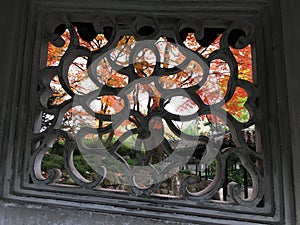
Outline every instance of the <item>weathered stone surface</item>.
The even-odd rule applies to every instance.
[[[110,214],[93,212],[81,210],[75,210],[52,207],[48,207],[44,206],[28,204],[11,203],[0,201],[0,225],[141,225],[139,224],[148,225],[191,225],[193,224],[174,222],[170,221],[156,220],[148,218],[142,218],[129,216]]]
[[[108,225],[118,224],[125,225],[138,224],[149,225],[170,224],[178,225],[183,223],[163,221],[118,215],[111,214],[97,213],[86,211],[65,209],[54,207],[43,207],[35,205],[26,205],[4,202],[0,202],[0,225],[14,225],[25,224],[23,225],[56,224],[74,225],[79,224],[110,224]],[[293,153],[295,181],[291,185],[295,185],[296,201],[297,199],[296,208],[298,217],[300,218],[300,187],[300,164],[298,163],[300,159],[299,146],[300,148],[299,129],[299,117],[300,107],[297,93],[299,86],[298,60],[299,44],[296,40],[299,40],[299,29],[297,29],[299,22],[296,17],[299,10],[292,0],[281,0],[283,7],[285,47],[286,49],[286,61],[287,73],[281,73],[282,76],[287,75],[288,79],[288,84],[290,123],[292,138],[291,142]],[[1,16],[1,29],[6,34],[1,36],[1,40],[2,46],[1,51],[3,56],[1,60],[2,76],[0,76],[1,90],[0,105],[1,107],[0,136],[4,141],[10,133],[4,129],[10,121],[4,116],[10,105],[6,104],[8,97],[7,93],[11,87],[8,85],[10,80],[14,81],[11,75],[14,74],[11,70],[15,66],[12,66],[15,62],[12,57],[13,53],[12,49],[15,39],[14,37],[17,32],[9,32],[14,26],[18,26],[18,32],[20,28],[16,21],[23,20],[22,14],[13,12],[12,8],[24,8],[23,5],[16,7],[16,2],[20,2],[20,4],[25,1],[15,1],[7,1],[2,5]],[[286,100],[283,97],[280,102],[279,107],[287,113],[287,109],[281,105]],[[5,163],[0,163],[1,172],[0,177],[5,173],[4,167]],[[10,152],[10,148],[5,149],[0,147],[0,153],[5,151]],[[0,181],[0,192],[2,192],[2,178]],[[276,49],[283,44],[277,44],[273,47]],[[2,157],[2,162],[5,162],[6,157]],[[288,151],[291,146],[285,146]],[[284,84],[277,89],[284,88]],[[13,7],[8,7],[7,5],[13,5]],[[288,130],[282,128],[283,132]],[[294,195],[290,193],[291,199]],[[80,1],[84,4],[84,1]],[[290,166],[293,166],[291,162]]]

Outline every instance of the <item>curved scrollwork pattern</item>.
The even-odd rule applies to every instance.
[[[223,200],[230,199],[234,204],[256,206],[263,200],[263,156],[253,148],[254,127],[256,120],[257,100],[256,88],[252,80],[251,56],[247,58],[248,68],[241,69],[240,57],[246,57],[244,52],[237,52],[246,48],[251,51],[252,31],[250,27],[234,24],[226,28],[209,28],[204,22],[177,21],[172,30],[160,25],[160,21],[151,17],[139,17],[129,24],[118,24],[117,19],[101,16],[92,21],[79,23],[57,18],[47,25],[47,33],[49,37],[47,66],[41,69],[39,88],[40,104],[39,109],[41,113],[35,135],[31,160],[31,178],[33,182],[48,185],[57,185],[67,179],[70,185],[75,185],[97,191],[104,189],[111,189],[137,195],[158,195],[168,197],[185,198],[195,201],[210,201],[223,190]],[[235,165],[244,168],[244,183],[232,183],[233,178],[228,179],[228,163],[231,155],[235,155]],[[47,171],[48,166],[44,161],[54,155],[53,144],[60,142],[61,151],[54,154],[62,159],[61,164]],[[201,174],[209,168],[213,170],[211,182],[207,178],[204,187],[200,188],[203,183]],[[243,197],[240,186],[246,184],[253,189],[249,195],[248,187]],[[231,145],[226,144],[226,139],[230,135]],[[242,77],[243,73],[248,73],[248,79]],[[245,132],[253,135],[245,139]]]

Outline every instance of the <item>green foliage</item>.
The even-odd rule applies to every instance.
[[[137,159],[133,159],[129,158],[125,160],[127,161],[126,162],[131,166],[135,166],[139,165],[139,161]]]
[[[136,158],[135,151],[133,148],[127,147],[129,145],[122,145],[118,148],[117,153],[122,156],[127,156],[131,158],[131,159]]]
[[[95,171],[92,168],[81,155],[76,155],[75,157],[74,155],[73,161],[75,166],[78,171],[78,172],[84,176],[87,173],[85,172],[91,173]]]
[[[57,141],[49,151],[45,155],[42,161],[41,167],[44,172],[48,171],[50,169],[56,168],[60,169],[64,172],[63,157],[63,153],[66,146],[64,141]],[[232,154],[227,157],[228,173],[228,182],[234,181],[241,185],[245,184],[244,183],[244,170],[239,158],[236,155]],[[95,172],[92,167],[88,164],[77,148],[74,153],[73,161],[76,168],[81,175],[88,179]],[[124,144],[118,147],[117,153],[123,157],[130,166],[136,166],[140,163],[136,158],[135,152],[132,147],[131,149],[130,144]],[[115,172],[122,171],[122,166],[117,164],[110,158],[105,158],[102,163],[106,165],[110,165],[110,170]],[[208,168],[208,179],[213,179],[215,175],[216,169],[216,160],[214,160]],[[90,147],[97,147],[97,143],[96,139],[86,139],[85,144]],[[182,174],[192,175],[192,171],[183,169],[178,172]],[[250,175],[248,173],[248,185],[251,186],[252,182]],[[193,126],[192,126],[187,128],[192,132]]]
[[[208,179],[212,179],[210,180],[214,179],[214,178],[216,171],[216,160],[213,160],[208,168]]]
[[[53,146],[45,155],[42,161],[42,167],[41,165],[42,170],[46,172],[50,169],[56,168],[64,170],[63,159],[63,154],[66,147],[64,141],[56,141]],[[87,173],[93,173],[94,171],[92,167],[88,164],[77,148],[74,152],[74,156],[73,159],[74,165],[80,174],[87,178]],[[125,143],[119,147],[117,151],[122,157],[124,157],[128,164],[132,166],[135,166],[139,164],[138,160],[136,159],[135,152],[132,148],[128,147],[128,144]],[[89,147],[89,148],[93,148],[97,147],[98,143],[97,144],[98,139],[85,139],[84,141],[85,145]],[[107,158],[102,162],[107,165],[111,165],[115,171],[119,171],[123,168],[117,165],[113,166],[114,162],[111,159]]]
[[[240,159],[236,156],[232,154],[227,158],[228,172],[228,181],[230,182],[232,181],[242,185],[244,184],[244,168],[241,163]],[[248,185],[252,186],[252,180],[250,175],[248,173]],[[240,166],[237,166],[238,165]]]
[[[241,185],[245,184],[244,183],[244,167],[243,167],[239,158],[233,154],[232,154],[228,156],[227,161],[228,181],[229,182],[235,182]],[[216,171],[216,160],[214,160],[210,165],[208,168],[208,177],[209,179],[213,179],[215,175]],[[247,176],[248,181],[248,185],[251,186],[252,184],[252,180],[250,175],[248,173],[248,178]]]
[[[237,183],[241,185],[245,184],[244,183],[244,172],[242,167],[239,169],[233,170],[229,170],[228,175],[228,181],[231,182],[232,182],[232,181]],[[248,185],[250,185],[252,181],[251,182],[251,177],[250,179],[248,175]]]
[[[56,168],[59,169],[63,169],[63,160],[62,156],[55,154],[46,154],[43,159],[41,166],[41,169],[44,171],[49,171],[47,170],[52,169]]]
[[[56,141],[53,145],[53,146],[50,150],[49,148],[49,152],[48,150],[49,154],[55,154],[61,156],[63,156],[63,154],[65,147],[65,142],[63,141]]]
[[[189,170],[185,169],[183,170],[179,170],[179,173],[190,175],[192,175],[192,172]]]

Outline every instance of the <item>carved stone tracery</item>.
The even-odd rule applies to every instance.
[[[188,176],[180,182],[179,195],[162,194],[158,196],[168,198],[172,197],[187,199],[194,201],[210,201],[223,187],[223,192],[227,187],[226,179],[227,163],[229,155],[236,156],[251,178],[252,190],[248,198],[242,197],[242,190],[237,183],[229,183],[227,195],[232,203],[243,206],[256,207],[263,204],[264,191],[263,154],[256,151],[253,142],[247,145],[244,133],[256,122],[256,86],[251,82],[240,78],[238,63],[231,49],[242,49],[252,43],[252,27],[233,23],[227,27],[214,28],[206,27],[202,23],[179,20],[172,24],[173,29],[164,30],[158,18],[146,17],[139,17],[131,24],[118,24],[115,19],[107,17],[100,17],[89,23],[82,23],[65,20],[50,21],[47,30],[50,42],[58,48],[67,45],[56,65],[49,65],[40,71],[40,109],[44,114],[43,123],[48,117],[49,123],[40,131],[36,131],[30,165],[30,173],[33,183],[45,185],[58,185],[63,173],[60,169],[54,168],[45,173],[41,168],[43,159],[55,139],[60,138],[64,140],[63,161],[65,172],[74,182],[70,187],[75,185],[97,191],[113,186],[113,182],[109,182],[109,177],[118,176],[119,184],[126,186],[120,191],[130,194],[148,196],[157,196],[158,190],[163,189],[167,181],[166,176],[178,179],[178,170],[196,159],[196,164],[203,163],[204,158],[210,163],[215,159],[215,176],[205,189],[191,191],[191,186],[201,182],[196,176]],[[206,85],[211,75],[211,66],[215,59],[222,61],[229,74],[225,92],[217,99],[205,100],[199,91]],[[69,110],[79,106],[98,123],[93,127],[83,126],[73,134],[61,128],[62,121]],[[247,100],[244,105],[249,113],[248,121],[239,121],[225,109],[224,105],[232,99],[238,87],[247,92]],[[178,127],[181,122],[199,120],[206,116],[218,119],[211,120],[210,134],[202,135],[189,135]],[[84,64],[83,72],[85,79],[94,84],[91,90],[80,89],[80,84],[76,87],[70,77],[70,67],[76,65],[76,58],[82,58],[77,62]],[[86,179],[78,170],[74,162],[74,152],[79,149],[84,158],[94,170],[96,175],[92,180]],[[132,148],[138,164],[134,166],[128,164],[128,159],[117,152],[124,142],[133,136],[136,143]],[[209,47],[220,34],[219,48],[207,53],[196,51],[185,43],[187,36],[193,34],[197,43],[204,48]],[[54,91],[50,84],[56,76],[67,97],[62,103],[52,104]],[[167,63],[159,42],[181,55],[182,60],[172,65]],[[179,110],[180,104],[173,106],[172,110],[168,109],[168,104],[172,104],[180,96],[181,101],[193,105],[186,114]],[[101,110],[91,107],[94,102],[101,101],[105,98],[115,102],[109,113],[107,107],[103,112],[104,104],[100,105]],[[88,147],[83,140],[89,135],[98,138],[98,146],[94,148]],[[109,81],[113,77],[103,78],[103,69],[107,69],[123,82],[113,84]],[[115,131],[126,120],[127,130],[118,136]],[[233,146],[226,146],[223,139],[230,134]],[[184,72],[184,80],[174,81],[173,76]],[[132,43],[118,44],[126,37],[132,37]],[[166,132],[173,133],[174,141],[167,138]],[[127,50],[124,56],[118,56],[122,48]],[[69,40],[63,39],[65,31],[69,36]],[[141,93],[148,93],[141,102]],[[109,157],[113,164],[103,162]],[[113,135],[117,136],[117,140],[110,142]],[[220,132],[214,125],[223,127]],[[108,136],[107,143],[101,141]],[[95,40],[99,42],[87,45]],[[254,131],[249,131],[253,138]],[[164,162],[168,165],[161,168]]]

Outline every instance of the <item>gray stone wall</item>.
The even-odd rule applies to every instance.
[[[110,214],[91,212],[80,210],[64,209],[55,207],[54,208],[43,206],[28,204],[24,204],[4,202],[0,202],[0,225],[191,225],[193,224],[182,223],[167,221],[162,221],[146,218],[142,218],[127,216]]]
[[[299,88],[300,82],[299,63],[300,41],[300,20],[298,15],[300,8],[299,4],[292,0],[281,0],[282,9],[283,27],[284,40],[287,83],[288,87],[290,120],[290,125],[292,137],[292,141],[291,144],[293,152],[294,180],[295,200],[297,220],[297,224],[300,224],[300,157],[300,113]]]
[[[128,216],[99,213],[88,211],[67,209],[29,204],[13,203],[5,201],[0,201],[0,225],[43,225],[49,224],[53,225],[57,224],[62,225],[92,224],[107,225],[162,225],[166,224],[171,225],[192,225],[190,224],[155,220]],[[283,23],[286,70],[288,72],[282,76],[287,76],[289,94],[290,128],[292,132],[292,141],[291,146],[293,150],[293,161],[290,165],[294,167],[294,184],[296,200],[296,212],[299,219],[300,217],[300,135],[300,111],[299,96],[298,92],[300,83],[299,63],[300,39],[300,20],[297,16],[299,12],[299,6],[296,7],[297,1],[289,0],[281,0]],[[0,66],[1,70],[0,79],[0,157],[0,198],[3,192],[2,177],[5,172],[4,168],[5,162],[5,153],[7,149],[2,149],[2,139],[9,135],[5,131],[6,126],[9,126],[3,115],[7,109],[5,103],[9,87],[8,84],[11,78],[14,60],[12,51],[14,43],[15,37],[18,33],[18,22],[22,20],[22,14],[26,0],[21,1],[17,0],[11,0],[5,2],[1,1],[0,14],[0,27],[1,31],[0,40],[0,49],[1,55]],[[300,221],[296,224],[300,224]]]

